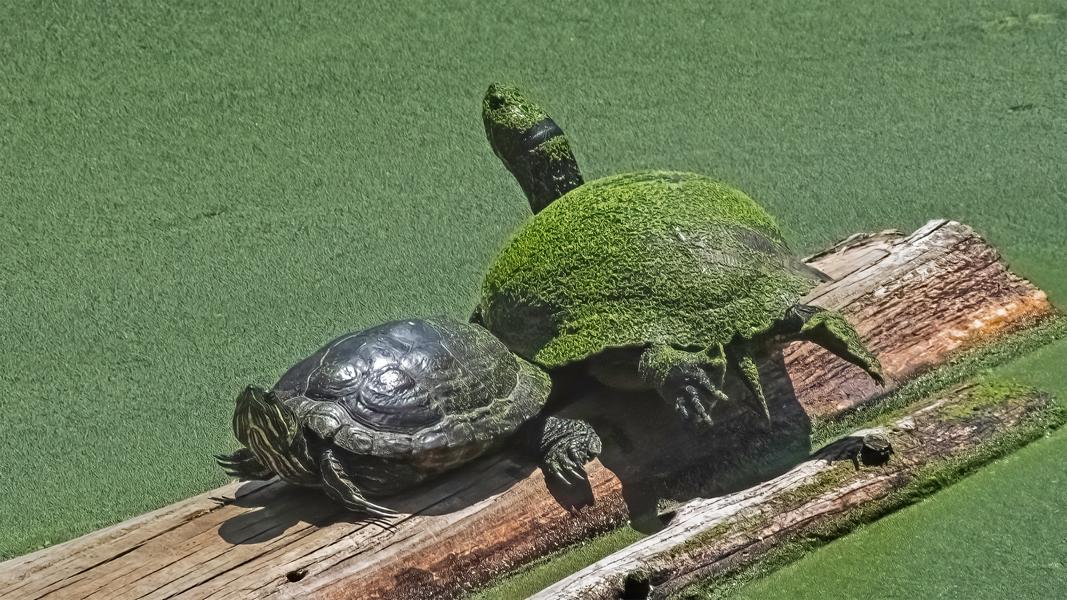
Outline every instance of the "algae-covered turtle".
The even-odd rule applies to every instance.
[[[586,363],[591,374],[608,385],[626,388],[653,388],[685,418],[711,425],[714,405],[728,399],[721,389],[728,368],[736,372],[752,393],[746,398],[759,415],[770,418],[752,352],[760,344],[787,339],[810,340],[860,367],[881,384],[879,360],[865,347],[854,328],[838,313],[800,303],[801,297],[826,277],[792,256],[774,219],[752,199],[733,187],[697,174],[667,171],[641,171],[611,176],[584,183],[567,138],[546,112],[514,87],[493,84],[482,101],[486,135],[495,153],[519,182],[535,214],[520,227],[489,267],[474,317],[520,356],[550,370],[576,363]]]
[[[601,443],[593,429],[584,422],[542,414],[552,385],[544,370],[516,356],[481,326],[440,318],[391,322],[335,339],[287,371],[269,392],[251,385],[238,396],[233,421],[234,436],[245,446],[231,455],[215,457],[229,474],[245,479],[269,479],[275,475],[292,484],[322,487],[328,495],[350,510],[384,517],[393,511],[368,501],[365,496],[389,496],[501,446],[521,430],[526,434],[518,436],[540,455],[545,470],[563,480],[580,476],[584,463],[600,453]]]

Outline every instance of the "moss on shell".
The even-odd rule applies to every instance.
[[[661,343],[697,350],[729,341],[737,335],[748,338],[764,331],[817,282],[789,251],[773,218],[747,195],[727,185],[693,173],[644,171],[617,175],[590,182],[564,195],[520,228],[489,269],[483,289],[481,311],[488,327],[515,352],[550,368],[578,361],[609,348]]]

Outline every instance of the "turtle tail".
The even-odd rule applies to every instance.
[[[488,140],[495,153],[518,181],[535,214],[566,193],[584,183],[575,157],[567,137],[553,119],[539,106],[533,103],[514,87],[494,83],[489,88],[483,102],[483,119]]]

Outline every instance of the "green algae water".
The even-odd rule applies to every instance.
[[[0,9],[0,282],[0,491],[0,556],[9,557],[82,534],[224,483],[210,455],[236,448],[229,426],[235,395],[249,383],[268,385],[293,362],[339,333],[408,315],[468,315],[488,261],[529,212],[520,189],[488,149],[480,119],[480,100],[489,81],[513,80],[541,99],[568,135],[588,178],[637,169],[666,168],[709,174],[741,189],[768,208],[797,252],[813,251],[856,231],[915,227],[936,216],[973,224],[1001,249],[1010,263],[1061,302],[1067,301],[1062,253],[1067,246],[1067,171],[1058,167],[1067,150],[1066,7],[1053,1],[887,2],[865,7],[846,1],[778,2],[741,3],[676,2],[668,6],[605,2],[551,5],[504,1],[487,13],[481,3],[379,7],[344,2],[267,6],[221,2],[5,4]],[[935,586],[954,577],[974,590],[998,590],[984,574],[1026,593],[1057,581],[1058,541],[1065,536],[1060,433],[968,481],[973,491],[936,498],[945,522],[964,531],[944,561],[921,550],[936,547],[920,536],[865,533],[883,553],[882,568],[905,571],[912,555],[929,559],[912,579]],[[767,589],[801,592],[804,578],[830,589],[841,583],[827,562],[801,563]],[[1067,352],[1061,344],[1033,376],[1053,377]],[[918,533],[922,505],[893,517]],[[981,531],[993,531],[986,546],[975,542]]]

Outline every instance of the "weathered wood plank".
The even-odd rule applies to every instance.
[[[186,598],[423,597],[454,595],[544,553],[620,523],[631,514],[647,513],[666,492],[689,489],[671,479],[681,463],[666,446],[686,445],[689,459],[722,453],[737,445],[767,448],[773,444],[805,449],[810,419],[833,415],[882,393],[861,371],[808,344],[796,343],[763,358],[764,382],[775,412],[774,434],[756,442],[743,426],[724,425],[714,437],[697,438],[645,395],[621,394],[606,398],[591,394],[568,410],[592,412],[605,440],[605,453],[590,466],[590,489],[584,494],[567,494],[546,485],[539,472],[520,456],[495,456],[387,504],[408,514],[385,523],[354,520],[316,494],[279,484],[233,484],[119,525],[0,564],[0,598]],[[840,279],[816,289],[810,301],[845,312],[881,358],[891,385],[945,360],[962,348],[1039,321],[1055,312],[1041,291],[1008,271],[993,250],[965,225],[935,220],[909,236],[891,232],[855,237],[811,259],[811,264]],[[731,478],[728,456],[710,473],[719,493],[741,484]]]
[[[605,558],[532,596],[538,600],[605,600],[623,597],[665,598],[690,583],[703,578],[702,585],[714,585],[714,578],[760,560],[769,550],[805,533],[822,530],[836,519],[839,532],[849,528],[843,517],[885,502],[885,510],[906,498],[891,499],[892,494],[914,485],[934,480],[933,472],[941,476],[976,465],[1043,434],[1061,422],[1049,396],[1026,388],[995,390],[974,384],[956,388],[939,399],[921,402],[906,415],[884,425],[858,431],[823,448],[806,461],[778,477],[739,492],[714,498],[692,500],[676,508],[669,526]],[[864,465],[858,453],[865,435],[879,433],[889,438],[896,453],[884,464]]]

